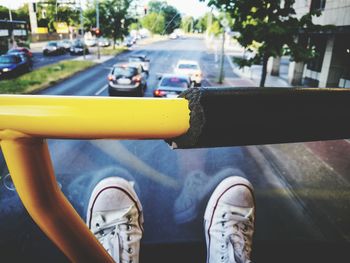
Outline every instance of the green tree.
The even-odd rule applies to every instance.
[[[170,5],[166,4],[168,3],[164,1],[153,1],[149,2],[148,7],[149,13],[153,13],[160,14],[164,17],[165,22],[165,26],[163,31],[168,34],[173,32],[174,30],[175,29],[180,27],[181,25],[181,15],[178,10],[174,7]]]
[[[149,30],[151,32],[155,34],[161,34],[164,32],[165,26],[165,19],[163,15],[159,13],[149,13],[141,19],[141,25],[145,28]]]
[[[193,17],[191,16],[186,16],[188,17],[184,17],[181,22],[181,28],[184,32],[188,33],[192,33],[193,31],[195,22]]]
[[[99,0],[99,22],[101,31],[104,36],[109,37],[113,39],[113,48],[115,48],[115,43],[116,39],[121,39],[128,31],[129,25],[135,21],[129,14],[129,10],[132,0]],[[84,26],[85,30],[90,30],[96,27],[96,8],[95,3],[90,3],[84,11]]]
[[[267,73],[267,62],[269,57],[276,57],[281,56],[287,47],[291,58],[297,62],[302,61],[306,61],[315,55],[311,48],[305,45],[306,41],[300,41],[302,35],[306,36],[312,32],[318,31],[324,28],[312,22],[312,17],[320,13],[312,12],[306,14],[301,17],[297,17],[293,6],[296,0],[210,0],[208,6],[215,6],[220,9],[229,13],[234,20],[232,29],[240,33],[237,39],[242,46],[249,49],[252,44],[256,42],[261,43],[258,47],[255,57],[248,59],[240,59],[235,61],[242,67],[261,62],[263,66],[260,84],[260,87],[264,87]]]

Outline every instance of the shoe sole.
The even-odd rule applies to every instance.
[[[91,226],[92,217],[94,206],[98,197],[103,191],[113,189],[118,190],[122,192],[130,198],[130,199],[135,205],[139,213],[138,221],[140,229],[143,233],[143,219],[142,206],[138,198],[136,193],[132,187],[129,182],[122,178],[118,177],[109,177],[100,181],[95,187],[92,193],[90,198],[88,207],[87,212],[86,222],[90,230]]]
[[[255,208],[255,199],[254,194],[253,187],[250,182],[246,179],[242,177],[236,176],[232,176],[223,180],[216,188],[210,198],[207,205],[204,218],[210,218],[209,223],[208,229],[205,230],[208,240],[206,240],[207,244],[207,250],[209,253],[210,249],[210,245],[211,241],[210,234],[210,230],[212,225],[215,212],[219,202],[221,198],[227,191],[236,186],[242,186],[247,187],[251,194],[253,199],[254,206]],[[206,263],[207,262],[209,262],[210,256],[210,254],[208,254]],[[206,225],[206,222],[204,221],[204,225]],[[254,208],[254,213],[255,213],[255,209]]]

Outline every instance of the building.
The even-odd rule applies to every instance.
[[[350,88],[350,4],[350,0],[296,0],[294,6],[298,16],[305,14],[311,10],[318,10],[322,11],[321,16],[312,18],[315,24],[326,25],[335,25],[334,29],[328,32],[315,32],[309,39],[309,44],[314,47],[318,54],[312,61],[306,64],[291,62],[289,66],[289,72],[288,76],[289,82],[293,85],[298,85],[303,84],[307,86],[320,87],[333,87]]]

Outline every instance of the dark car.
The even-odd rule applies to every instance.
[[[30,57],[31,59],[33,56],[33,55],[31,51],[27,48],[23,47],[15,47],[17,48],[13,48],[9,50],[8,50],[7,54],[11,54],[24,53]]]
[[[9,78],[16,77],[21,74],[25,73],[31,70],[31,66],[29,61],[27,59],[28,57],[22,54],[23,55],[17,54],[13,54],[9,55],[4,55],[0,56],[0,78]]]
[[[78,42],[74,42],[70,48],[70,55],[83,55],[85,51],[85,54],[89,54],[89,50],[87,46],[87,45],[80,41],[76,41]]]
[[[150,64],[150,60],[146,55],[142,54],[134,54],[136,55],[131,55],[128,59],[130,64],[131,63],[137,65],[137,64],[141,65],[144,71],[149,72]]]
[[[141,66],[132,65],[128,64],[118,64],[114,65],[111,71],[108,76],[108,85],[109,95],[112,96],[124,95],[143,96],[144,91],[147,87],[147,74],[143,70]]]
[[[153,96],[156,97],[176,97],[182,92],[191,87],[191,81],[189,77],[185,75],[173,74],[164,74],[161,78],[157,88],[153,92]]]
[[[43,48],[43,55],[45,56],[52,55],[56,55],[65,54],[66,51],[63,45],[62,46],[59,42],[53,41],[49,41]]]

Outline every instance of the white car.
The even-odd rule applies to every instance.
[[[198,62],[190,60],[179,60],[174,70],[174,73],[179,74],[183,74],[188,75],[193,83],[197,86],[201,86],[202,78],[202,72]]]

